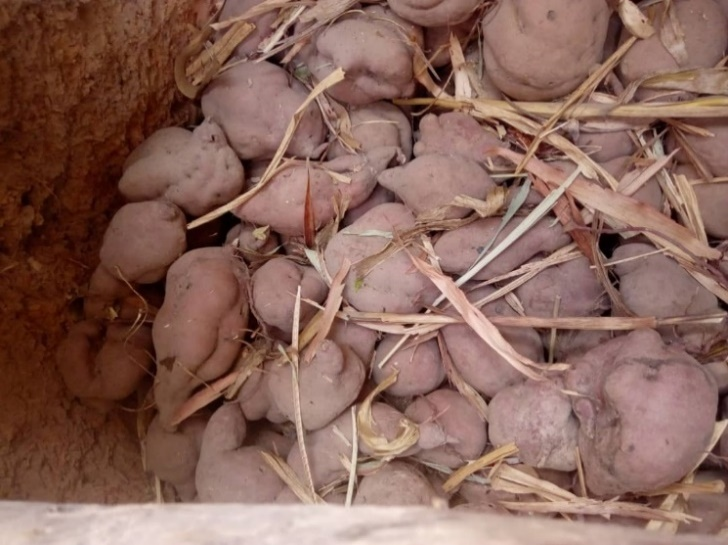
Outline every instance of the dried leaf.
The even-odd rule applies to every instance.
[[[644,39],[648,38],[654,34],[655,30],[644,13],[631,1],[627,0],[619,0],[617,11],[626,29],[634,36],[638,38]]]
[[[311,189],[310,166],[307,168],[306,189],[304,207],[304,243],[307,248],[312,248],[314,245],[316,228],[315,211],[313,205],[311,194]]]
[[[400,421],[401,432],[395,440],[389,441],[384,437],[377,434],[374,430],[374,424],[371,410],[371,406],[375,398],[387,388],[396,382],[399,371],[395,371],[374,388],[366,397],[362,403],[357,413],[357,424],[362,442],[372,451],[372,455],[379,458],[392,458],[402,454],[416,444],[419,439],[419,427],[405,416]]]
[[[501,462],[507,458],[514,456],[518,453],[518,448],[512,443],[497,448],[478,459],[470,462],[453,473],[442,486],[443,490],[448,493],[454,490],[467,478],[477,472],[487,467]]]

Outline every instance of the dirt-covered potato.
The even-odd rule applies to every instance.
[[[269,62],[244,62],[236,65],[218,75],[207,87],[203,93],[201,103],[203,114],[220,125],[228,139],[230,145],[243,160],[272,158],[281,143],[294,112],[298,109],[307,97],[308,93],[305,87],[282,68]],[[313,102],[305,111],[287,150],[288,155],[299,157],[313,157],[321,152],[326,132],[324,123],[318,107]]]
[[[359,483],[357,492],[353,502],[354,505],[422,505],[431,506],[439,497],[437,493],[426,477],[416,468],[412,465],[401,461],[392,461],[364,477]]]
[[[240,407],[237,403],[222,405],[211,417],[203,435],[199,461],[197,465],[195,481],[199,500],[205,502],[268,503],[273,501],[285,485],[270,466],[266,463],[261,455],[261,448],[257,446],[243,446],[247,432],[247,425]]]
[[[145,468],[162,481],[171,484],[182,501],[191,501],[196,497],[195,476],[196,468],[199,458],[203,435],[208,419],[208,415],[194,415],[182,423],[176,431],[172,432],[165,430],[160,423],[158,416],[153,419],[147,431],[144,442]]]
[[[316,430],[324,427],[340,415],[357,399],[366,378],[366,372],[364,364],[354,352],[347,347],[340,347],[331,340],[324,340],[309,363],[300,362],[298,378],[302,424],[306,430]],[[289,364],[272,367],[268,385],[272,401],[290,422],[295,422],[295,409],[292,371]]]
[[[587,487],[595,496],[611,496],[627,493],[653,490],[676,482],[691,470],[705,452],[713,430],[718,402],[717,386],[708,372],[684,351],[664,344],[659,334],[653,330],[638,330],[603,344],[573,361],[571,370],[566,373],[565,388],[578,394],[572,400],[573,409],[580,421],[579,448],[583,463]]]
[[[107,320],[114,317],[110,315],[110,308],[123,319],[134,319],[134,317],[119,312],[125,301],[134,296],[132,287],[109,272],[104,266],[100,265],[96,268],[89,281],[88,289],[84,297],[84,315],[85,319]]]
[[[552,469],[562,471],[572,471],[576,469],[576,452],[579,423],[572,411],[571,399],[561,392],[560,384],[549,381],[528,381],[508,387],[498,392],[489,404],[489,435],[491,443],[496,447],[514,442],[519,450],[518,456],[522,462],[531,467]]]
[[[691,182],[703,223],[708,236],[723,240],[728,239],[728,216],[725,212],[728,207],[728,183],[722,182],[704,182],[691,164],[679,164],[673,169],[673,174],[682,174]],[[704,183],[692,183],[701,181]]]
[[[433,245],[442,269],[446,272],[459,275],[465,273],[475,262],[485,245],[489,243],[496,236],[490,248],[494,248],[512,232],[524,219],[519,217],[512,218],[497,236],[495,235],[503,219],[496,217],[482,219],[461,227],[445,232]],[[487,280],[512,271],[539,254],[548,254],[568,244],[571,240],[570,236],[563,230],[562,226],[551,218],[547,217],[539,221],[495,259],[475,275],[475,280]]]
[[[638,316],[654,316],[659,318],[706,314],[719,312],[718,298],[705,288],[674,260],[667,256],[655,253],[655,247],[650,244],[636,242],[622,245],[614,251],[612,259],[618,262],[615,266],[615,270],[620,279],[619,290],[625,305]],[[664,336],[676,333],[691,350],[703,348],[710,343],[724,326],[720,324],[714,325],[700,324],[702,325],[681,325],[676,328],[667,327],[660,331]],[[649,253],[653,255],[643,256]]]
[[[522,304],[527,316],[552,317],[557,307],[559,315],[575,317],[582,316],[598,316],[609,308],[609,301],[601,284],[586,257],[579,257],[572,260],[547,268],[517,288],[515,292]],[[558,297],[558,307],[555,306]]]
[[[720,61],[728,45],[728,23],[719,5],[713,0],[674,0],[672,3],[679,26],[679,30],[684,47],[685,57],[680,64],[665,46],[660,36],[663,26],[673,24],[668,16],[664,12],[664,5],[654,6],[656,16],[653,22],[657,32],[647,39],[637,41],[623,57],[618,69],[624,83],[627,84],[648,76],[688,69],[712,67]],[[626,28],[623,32],[622,41],[630,35]]]
[[[481,164],[487,160],[491,149],[505,145],[496,135],[483,127],[471,116],[462,112],[447,112],[439,115],[427,114],[421,120],[419,126],[419,135],[413,149],[414,155],[418,157],[430,154],[460,156]]]
[[[306,435],[305,444],[310,466],[314,488],[318,489],[339,479],[346,478],[349,472],[347,468],[342,464],[341,456],[350,457],[352,449],[353,427],[351,412],[347,410],[327,426]],[[378,402],[372,404],[372,426],[375,432],[392,442],[401,432],[401,423],[404,416],[396,410],[388,405]],[[299,444],[295,443],[287,458],[287,462],[299,478],[305,478],[305,474]],[[364,442],[359,440],[359,450],[365,455],[370,455],[371,451]]]
[[[404,19],[425,27],[441,27],[461,23],[468,19],[478,7],[481,2],[477,0],[388,0],[388,4],[392,10]]]
[[[350,271],[345,280],[344,296],[351,305],[362,311],[411,313],[419,311],[426,303],[433,301],[439,292],[429,279],[417,271],[405,252],[399,251],[374,265],[361,279],[355,270]],[[324,252],[325,265],[329,273],[333,277],[347,258],[354,265],[366,258],[374,255],[386,247],[390,240],[390,233],[401,232],[415,226],[415,220],[410,210],[402,204],[390,203],[380,205],[372,209],[356,221],[333,236]],[[410,246],[410,250],[418,256],[422,253]]]
[[[134,202],[162,198],[170,201],[192,216],[200,216],[221,205],[227,203],[243,191],[244,168],[234,151],[228,144],[222,129],[214,122],[206,120],[192,131],[181,129],[161,129],[153,134],[139,146],[135,161],[133,156],[126,162],[123,175],[119,182],[119,190],[126,200]],[[186,133],[184,141],[179,131]],[[169,144],[164,140],[172,140]]]
[[[163,427],[169,428],[175,412],[196,388],[219,377],[232,366],[242,346],[242,338],[248,323],[247,269],[243,261],[235,257],[230,247],[199,248],[185,254],[171,266],[167,276],[165,300],[154,321],[153,336],[158,365],[154,389],[155,399]]]
[[[505,94],[517,100],[549,100],[564,96],[578,87],[588,76],[591,70],[600,62],[605,41],[611,12],[605,0],[502,0],[483,18],[483,53],[486,70],[495,85]]]
[[[351,134],[361,147],[357,151],[366,152],[383,147],[387,148],[396,147],[400,148],[402,152],[402,161],[409,160],[412,154],[413,140],[411,121],[400,108],[388,102],[380,101],[368,105],[351,108],[348,113],[351,124]],[[349,153],[337,139],[332,144],[328,151],[328,158],[334,158]]]
[[[302,329],[313,316],[317,309],[302,300],[307,299],[320,303],[324,301],[328,292],[328,287],[314,267],[306,267],[284,257],[278,257],[268,261],[252,275],[251,297],[252,311],[262,325],[275,337],[290,342],[293,328],[293,317],[297,294],[297,287],[301,287],[300,326]]]
[[[168,268],[186,249],[186,224],[184,215],[178,207],[171,203],[163,201],[146,201],[124,205],[118,210],[111,220],[105,233],[99,255],[101,264],[113,275],[125,281],[133,283],[154,283],[164,278]]]
[[[75,396],[93,403],[100,403],[123,400],[135,391],[144,377],[149,375],[153,363],[152,342],[150,329],[147,325],[133,326],[129,324],[113,323],[106,327],[100,322],[93,320],[86,320],[72,326],[66,338],[60,345],[56,354],[58,368],[69,391]]]
[[[366,105],[385,99],[391,99],[411,96],[415,90],[413,71],[414,45],[422,46],[424,41],[420,28],[402,19],[383,6],[373,5],[344,15],[315,33],[308,46],[303,48],[299,56],[316,80],[321,81],[338,68],[343,68],[346,78],[326,91],[336,100],[351,105]]]
[[[405,409],[405,416],[419,425],[420,431],[418,446],[421,450],[415,456],[420,459],[453,468],[459,468],[467,462],[478,458],[485,448],[488,439],[486,424],[476,410],[465,397],[453,390],[442,388],[417,399]]]
[[[336,216],[335,199],[338,193],[353,208],[366,201],[375,188],[377,175],[387,168],[392,160],[398,156],[399,149],[391,147],[387,148],[381,147],[360,155],[343,155],[324,163],[316,164],[294,163],[277,173],[261,191],[241,206],[234,210],[234,214],[243,220],[259,225],[266,225],[280,234],[292,236],[302,236],[305,232],[305,212],[307,188],[310,192],[314,225],[317,230]]]
[[[454,365],[468,384],[490,399],[501,389],[524,381],[526,377],[502,358],[466,324],[446,325],[442,330],[443,338]],[[541,337],[535,329],[502,327],[498,330],[516,351],[534,361],[544,361],[544,352]],[[504,299],[499,299],[480,308],[486,317],[490,315],[515,316],[515,312]],[[473,302],[490,295],[494,288],[486,287],[474,290],[468,294],[468,299]]]
[[[382,339],[377,347],[371,370],[372,377],[376,383],[380,383],[397,370],[397,381],[386,390],[388,394],[405,397],[427,394],[439,386],[445,378],[445,373],[442,363],[439,347],[436,339],[432,339],[410,346],[406,343],[389,358],[385,365],[381,366],[382,362],[402,339],[400,335],[388,334]]]
[[[393,192],[417,215],[429,213],[442,209],[442,216],[446,219],[462,218],[470,213],[470,209],[451,205],[457,196],[463,195],[483,200],[496,185],[487,172],[476,163],[463,157],[431,154],[425,154],[404,165],[383,171],[377,178],[379,184]]]
[[[258,45],[272,33],[274,24],[278,16],[278,10],[272,10],[260,15],[247,20],[256,26],[249,36],[236,47],[234,54],[238,57],[245,58],[256,52]],[[218,22],[224,22],[239,17],[251,9],[263,3],[264,0],[226,0],[223,4],[223,6],[218,17]],[[224,32],[217,32],[216,41],[221,38]]]

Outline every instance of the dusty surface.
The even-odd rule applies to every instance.
[[[127,151],[153,130],[190,115],[178,108],[172,78],[170,51],[178,50],[190,36],[189,24],[196,22],[199,0],[74,0],[7,0],[0,5],[0,249],[0,456],[0,498],[57,501],[142,501],[152,498],[152,486],[142,467],[133,414],[105,416],[74,401],[67,394],[54,365],[54,350],[79,308],[74,302],[95,265],[100,236],[116,203],[115,183]]]

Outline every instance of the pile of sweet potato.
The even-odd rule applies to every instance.
[[[424,504],[499,511],[540,497],[493,484],[485,471],[455,486],[442,484],[454,471],[500,447],[513,447],[513,455],[500,459],[526,475],[596,499],[620,497],[649,504],[651,494],[692,475],[696,468],[717,469],[728,441],[716,438],[717,421],[728,416],[725,319],[728,260],[700,258],[662,234],[613,220],[568,192],[536,220],[530,214],[559,186],[528,169],[517,173],[514,157],[522,157],[533,141],[523,130],[445,103],[421,110],[400,100],[427,96],[426,80],[453,96],[467,74],[469,98],[518,101],[563,101],[576,91],[589,104],[647,101],[670,103],[695,99],[700,90],[649,87],[650,78],[682,70],[711,70],[725,54],[728,43],[728,2],[683,0],[646,7],[640,22],[631,2],[598,0],[396,0],[354,3],[332,17],[333,1],[301,9],[248,0],[227,0],[217,23],[245,16],[257,26],[200,94],[201,123],[192,129],[176,127],[156,131],[128,157],[118,189],[128,202],[112,218],[84,301],[85,320],[72,327],[57,359],[72,394],[103,406],[127,398],[145,383],[156,411],[144,439],[145,466],[186,501],[293,502],[302,500],[362,504]],[[584,191],[599,185],[622,194],[630,209],[670,222],[719,257],[728,245],[728,122],[724,118],[603,117],[559,124],[547,132],[561,139],[535,148],[535,163]],[[580,89],[619,48],[630,46],[591,86]],[[586,176],[585,164],[618,182],[610,189],[602,176]],[[335,82],[311,99],[312,88],[326,79]],[[287,38],[292,48],[260,57]],[[664,143],[665,160],[653,154],[655,141]],[[686,202],[676,202],[674,186],[681,186]],[[225,34],[222,23],[209,48]]]

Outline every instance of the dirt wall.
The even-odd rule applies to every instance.
[[[95,264],[100,237],[117,201],[114,186],[127,152],[156,128],[185,121],[193,114],[175,92],[172,72],[173,56],[190,38],[194,25],[207,15],[210,2],[198,0],[6,0],[0,3],[0,373],[0,498],[57,501],[126,501],[150,499],[153,490],[142,470],[133,414],[103,415],[72,400],[66,392],[54,365],[54,350],[79,308],[77,299]]]

